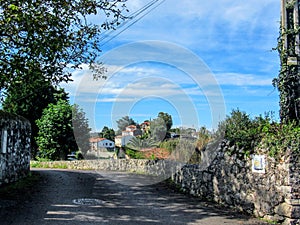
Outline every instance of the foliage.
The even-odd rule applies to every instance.
[[[157,147],[158,144],[157,143],[154,139],[149,138],[143,139],[135,137],[133,137],[129,142],[127,145],[128,148],[138,151],[139,150],[150,148]]]
[[[123,0],[117,0],[113,1],[101,0],[40,0],[36,1],[30,0],[24,0],[12,1],[0,0],[0,34],[1,39],[0,54],[0,87],[1,93],[13,83],[28,83],[28,79],[34,74],[42,74],[44,78],[52,82],[57,83],[64,81],[70,81],[72,70],[80,68],[80,65],[85,64],[92,66],[96,58],[100,52],[99,44],[103,30],[113,29],[118,25],[120,20],[125,19],[123,15],[125,6]],[[93,15],[102,16],[103,23],[99,25],[91,23],[89,19]]]
[[[38,128],[35,122],[36,120],[41,118],[43,110],[51,103],[56,103],[60,99],[67,100],[67,95],[63,89],[56,89],[50,82],[46,81],[42,75],[35,75],[33,74],[26,83],[15,83],[10,86],[7,91],[8,94],[3,103],[3,109],[8,112],[16,114],[24,117],[30,121],[32,130],[31,137],[32,155],[33,159],[36,155],[37,147],[35,140],[38,133]]]
[[[219,129],[224,130],[225,135],[225,139],[229,141],[232,148],[228,148],[228,153],[231,154],[237,153],[240,157],[246,157],[254,153],[260,149],[265,149],[271,157],[278,159],[284,155],[289,150],[300,154],[300,127],[295,122],[285,123],[278,123],[273,120],[269,113],[264,116],[259,116],[253,119],[252,119],[244,112],[237,110],[233,110],[229,116],[220,124]]]
[[[172,132],[176,134],[180,134],[180,128],[172,128],[168,131],[171,132]]]
[[[72,120],[73,130],[76,141],[79,151],[76,152],[76,156],[77,160],[82,158],[82,154],[86,154],[87,152],[90,148],[89,142],[90,134],[91,129],[89,128],[88,121],[85,114],[83,110],[79,108],[79,106],[75,104],[72,108]]]
[[[133,119],[128,116],[125,116],[120,119],[116,121],[118,128],[117,134],[121,134],[123,130],[125,130],[126,127],[130,125],[137,125],[137,124]]]
[[[255,123],[252,122],[248,114],[237,109],[232,111],[230,116],[227,116],[227,117],[223,123],[222,126],[224,126],[225,132],[225,138],[231,142],[238,150],[247,155],[253,153],[255,141],[257,138],[257,132],[256,128]]]
[[[43,111],[43,115],[40,119],[36,121],[39,129],[38,136],[36,140],[39,147],[39,158],[54,160],[62,160],[66,159],[66,156],[72,152],[76,152],[78,148],[74,135],[74,131],[72,121],[72,114],[73,110],[78,110],[78,107],[72,107],[67,101],[63,100],[59,100],[56,104],[51,104]],[[80,127],[87,127],[87,120],[84,119],[83,115],[80,111],[75,117],[77,118],[76,125],[76,131]],[[82,122],[82,126],[78,125]],[[82,135],[86,137],[83,133]],[[88,131],[89,129],[84,130]]]
[[[196,145],[196,141],[195,141],[191,139],[180,139],[180,140],[176,146],[175,151],[174,149],[171,153],[171,158],[177,161],[182,162],[189,162],[191,158],[191,157],[195,151]]]
[[[33,168],[45,168],[62,169],[75,169],[71,167],[69,162],[64,161],[60,161],[52,162],[49,160],[44,160],[42,159],[38,161],[30,161],[30,167]]]
[[[143,159],[145,158],[142,152],[131,149],[132,148],[125,147],[125,150],[126,156],[127,154],[130,158],[135,159]]]
[[[201,151],[205,151],[207,146],[208,145],[210,141],[214,140],[215,136],[214,138],[213,134],[204,127],[201,127],[198,133],[198,138],[197,138],[195,150],[190,157],[189,162],[191,164],[197,164],[201,162]]]
[[[269,155],[274,158],[278,159],[283,156],[286,151],[290,150],[297,153],[298,154],[300,154],[300,127],[298,126],[294,123],[284,123],[280,124],[274,123],[275,124],[265,126],[263,136],[260,145],[261,148],[267,148],[269,151]]]
[[[160,142],[166,139],[167,132],[167,128],[164,120],[160,117],[158,117],[150,122],[150,137],[154,139],[155,141]]]
[[[300,93],[299,89],[300,83],[300,77],[298,67],[298,65],[294,65],[288,62],[292,58],[290,57],[296,58],[299,62],[299,56],[297,56],[296,51],[297,38],[300,32],[299,26],[294,26],[294,12],[295,2],[291,1],[288,5],[287,3],[286,12],[287,16],[286,27],[281,27],[280,30],[280,35],[279,35],[277,48],[280,57],[281,67],[278,77],[273,80],[273,85],[277,87],[279,91],[280,95],[280,117],[282,122],[286,123],[293,122],[293,121],[299,124],[300,118]]]
[[[115,139],[115,131],[111,128],[109,128],[106,126],[105,125],[100,133],[100,135],[98,135],[102,138],[105,138],[109,140],[114,141]]]
[[[209,142],[210,141],[214,138],[213,137],[212,133],[208,131],[205,127],[201,127],[198,133],[197,146],[198,149],[200,150],[204,148],[205,148],[205,147]]]
[[[159,147],[162,148],[166,149],[171,153],[175,150],[177,145],[178,145],[179,141],[179,139],[168,139],[170,140],[166,140],[160,143]]]
[[[158,117],[159,118],[160,118],[164,121],[167,131],[168,132],[171,128],[173,124],[172,117],[172,116],[167,113],[161,112],[159,112]]]
[[[180,135],[188,136],[192,136],[196,131],[196,129],[194,128],[182,128],[184,127],[180,128]]]

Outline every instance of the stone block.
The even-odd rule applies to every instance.
[[[280,204],[279,206],[275,207],[274,211],[277,215],[282,216],[284,216],[290,218],[292,217],[293,208],[292,205],[285,203]]]
[[[286,218],[282,224],[283,225],[299,225],[300,223],[300,219],[294,219]]]

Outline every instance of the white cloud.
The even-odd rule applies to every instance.
[[[272,84],[272,79],[270,78],[264,78],[261,76],[249,74],[229,73],[219,73],[221,74],[216,74],[216,77],[220,85],[224,85],[241,86],[271,86]]]

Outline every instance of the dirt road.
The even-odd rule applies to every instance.
[[[10,224],[17,225],[27,225],[35,224],[42,225],[46,224],[61,225],[69,224],[76,225],[93,224],[132,225],[137,224],[146,225],[154,224],[158,225],[175,224],[186,224],[217,225],[224,224],[233,225],[250,224],[254,225],[263,224],[261,221],[251,218],[245,216],[217,206],[213,204],[202,202],[195,198],[189,197],[175,192],[168,188],[163,184],[159,184],[144,186],[139,184],[151,178],[143,175],[121,173],[86,171],[54,170],[33,170],[33,173],[39,173],[41,178],[28,198],[26,194],[17,201],[11,201],[8,199],[0,199],[0,225],[6,225]]]

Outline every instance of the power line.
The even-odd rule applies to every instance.
[[[116,30],[113,30],[109,32],[101,38],[100,39],[100,46],[102,46],[106,44],[115,38],[128,29],[159,6],[164,2],[167,0],[154,0],[152,1],[151,1],[145,5],[140,9],[128,16],[129,20],[126,21],[120,25],[118,27]],[[34,92],[16,100],[17,101],[27,98],[32,95],[34,95]],[[120,31],[118,32],[112,36],[109,35],[112,34],[116,32],[118,30]],[[40,88],[36,88],[36,90],[42,90],[42,87],[38,87]],[[3,92],[1,90],[0,97],[3,95]],[[123,29],[119,30],[119,29],[123,27],[125,27]],[[154,5],[157,3],[158,3],[156,6]],[[0,107],[1,109],[1,104]]]
[[[111,31],[106,35],[104,35],[104,37],[100,39],[100,46],[102,46],[106,44],[115,38],[128,29],[147,15],[152,11],[162,4],[162,3],[166,1],[167,0],[153,0],[144,6],[140,9],[135,12],[128,17],[131,20],[128,20],[123,23],[115,30]],[[117,30],[118,32],[112,36],[109,35],[112,34],[116,32]],[[157,3],[159,3],[155,6],[153,6]],[[124,28],[120,30],[123,26]]]
[[[136,17],[146,10],[146,9],[150,7],[158,1],[159,0],[154,0],[148,3],[140,9],[128,16],[127,15],[128,20],[127,20],[120,25],[119,25],[117,29],[119,29],[127,24],[128,22]],[[111,30],[113,31],[106,32],[107,34],[105,35],[105,31],[103,36],[104,37],[100,38],[100,42],[108,38],[112,33],[116,32],[116,30]]]

